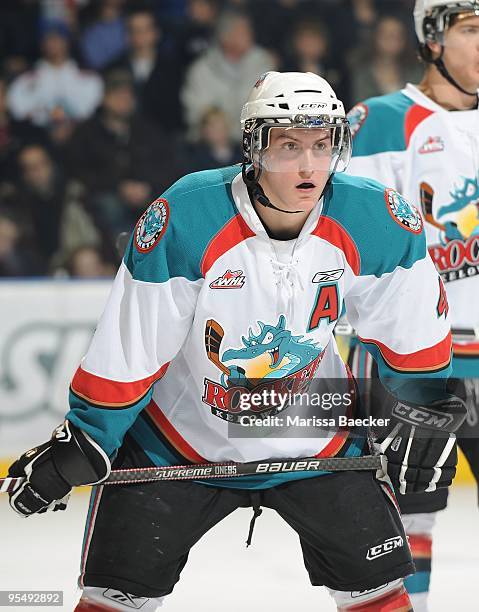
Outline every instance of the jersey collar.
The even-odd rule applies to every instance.
[[[231,189],[234,202],[239,212],[252,231],[258,236],[269,240],[268,235],[255,209],[251,203],[247,188],[243,181],[241,172],[232,180]],[[317,225],[323,206],[323,197],[311,212],[304,225],[298,238],[298,240],[311,233]]]

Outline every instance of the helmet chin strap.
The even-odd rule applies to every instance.
[[[261,167],[256,178],[250,178],[246,169],[246,163],[242,163],[242,177],[248,189],[249,194],[253,201],[257,201],[266,208],[271,208],[277,211],[287,214],[295,214],[304,213],[304,210],[289,211],[278,207],[271,202],[264,192],[264,191],[258,181],[261,175]],[[319,201],[323,196],[329,184],[331,178],[330,176],[318,200]],[[254,176],[254,169],[253,174]]]
[[[442,76],[451,84],[462,93],[469,96],[478,98],[478,94],[477,91],[473,93],[469,92],[460,86],[451,75],[447,69],[445,65],[443,59],[444,51],[444,47],[442,44],[441,49],[441,54],[436,60],[432,60],[432,62],[436,67]]]

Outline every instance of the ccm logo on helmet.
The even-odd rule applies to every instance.
[[[327,104],[323,103],[303,103],[297,106],[299,110],[308,109],[315,109],[320,108],[322,109],[327,107]]]
[[[382,543],[378,545],[371,547],[368,551],[366,557],[367,560],[374,560],[380,557],[390,553],[397,548],[403,547],[404,541],[401,536],[396,536],[386,540]]]
[[[439,412],[432,410],[425,411],[418,408],[407,405],[401,403],[397,403],[392,410],[392,414],[398,418],[409,423],[418,424],[438,429],[443,429],[450,425],[454,421],[452,415],[443,412]]]

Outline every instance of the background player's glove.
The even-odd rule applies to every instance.
[[[426,406],[409,403],[398,402],[393,406],[391,421],[387,431],[376,439],[375,449],[387,457],[387,473],[396,491],[402,494],[414,492],[431,492],[437,489],[450,486],[455,475],[457,460],[456,436],[453,432],[457,430],[465,419],[466,409],[464,402],[456,396],[448,400],[442,400]]]
[[[8,476],[25,477],[25,481],[10,494],[10,504],[14,510],[23,516],[44,512],[48,510],[64,510],[72,487],[84,484],[96,484],[108,477],[111,467],[108,457],[97,443],[87,434],[67,421],[56,428],[50,441],[26,452],[10,466]]]

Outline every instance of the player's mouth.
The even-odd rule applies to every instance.
[[[312,182],[308,181],[305,181],[297,185],[296,184],[296,189],[297,189],[304,193],[309,193],[316,189],[316,185]]]
[[[272,359],[272,362],[271,367],[277,365],[279,357],[279,347],[275,347],[274,349],[268,351]]]

